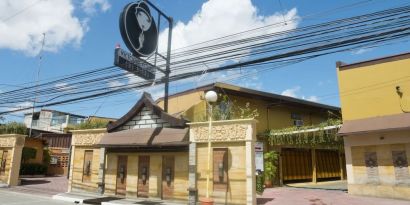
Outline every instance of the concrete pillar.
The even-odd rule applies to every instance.
[[[105,171],[106,153],[106,148],[102,147],[101,149],[100,147],[99,162],[98,179],[98,191],[100,195],[104,194],[105,186]]]
[[[249,141],[246,141],[246,149],[245,147],[246,153],[246,197],[247,205],[252,205],[256,204],[256,180],[255,171],[256,173],[255,166],[255,145],[253,140]]]
[[[71,148],[70,164],[68,172],[69,172],[68,190],[69,193],[70,191],[71,193],[72,189],[73,174],[74,164],[75,150],[76,146],[72,145]]]
[[[344,180],[344,171],[343,166],[344,166],[342,158],[342,154],[344,154],[339,150],[338,149],[339,162],[340,170],[341,180]]]
[[[189,194],[189,199],[188,204],[191,205],[196,205],[198,200],[197,193],[197,189],[196,182],[197,178],[196,173],[196,144],[195,142],[191,142],[189,146],[189,168],[188,172],[189,178],[189,186],[188,190]]]
[[[279,182],[280,186],[283,186],[283,163],[282,152],[282,148],[280,148],[279,151]]]
[[[315,148],[313,148],[311,149],[312,165],[312,181],[313,183],[317,183],[317,174],[316,159],[316,152]]]
[[[10,163],[10,168],[8,182],[7,184],[10,186],[15,186],[19,185],[19,173],[21,162],[22,152],[23,146],[15,146],[12,150],[12,155]],[[23,144],[24,146],[24,143]]]

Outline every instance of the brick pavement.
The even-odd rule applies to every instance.
[[[370,197],[358,196],[350,195],[343,191],[311,189],[295,188],[280,187],[278,188],[271,188],[265,190],[262,196],[264,198],[269,198],[274,199],[266,203],[266,205],[368,205],[366,204],[375,205],[410,205],[410,201],[399,200],[383,198]]]
[[[32,194],[37,194],[50,197],[56,194],[61,193],[67,192],[68,186],[68,181],[66,176],[59,176],[57,177],[53,177],[31,178],[22,178],[22,185],[9,188],[7,190],[16,192]]]

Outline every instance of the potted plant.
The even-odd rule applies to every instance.
[[[264,154],[264,179],[265,187],[272,187],[272,183],[273,179],[275,179],[277,172],[277,163],[279,155],[279,153],[275,151],[271,151]]]

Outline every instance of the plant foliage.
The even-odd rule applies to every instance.
[[[227,120],[240,119],[257,118],[259,115],[258,111],[256,108],[252,108],[251,104],[247,101],[244,106],[240,106],[236,101],[231,101],[227,95],[222,95],[220,94],[218,102],[213,107],[212,118],[215,120]]]
[[[269,151],[271,152],[266,152],[264,155],[264,174],[265,180],[272,180],[276,177],[278,165],[279,153],[275,151]]]
[[[27,128],[25,124],[24,123],[12,122],[8,122],[8,123],[0,125],[0,134],[23,134],[23,135],[27,134]]]
[[[338,129],[342,122],[338,119],[329,119],[328,121],[312,126],[307,126],[297,127],[295,126],[283,129],[269,130],[265,133],[263,135],[267,137],[270,144],[273,145],[283,145],[300,146],[317,147],[334,148],[343,149],[343,138],[337,135]],[[333,129],[324,129],[329,126],[337,126]]]
[[[71,125],[66,128],[67,131],[72,130],[92,129],[102,128],[106,128],[106,127],[109,122],[109,120],[107,119],[95,119],[91,120],[88,120],[77,125]]]

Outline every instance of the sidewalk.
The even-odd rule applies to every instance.
[[[111,197],[103,196],[96,194],[73,193],[62,193],[55,195],[51,198],[58,200],[75,203],[78,204],[90,204],[113,205],[125,205],[123,204],[146,205],[148,204],[153,205],[183,205],[187,204],[187,202],[179,201],[174,201],[154,199],[124,199],[116,197]]]

